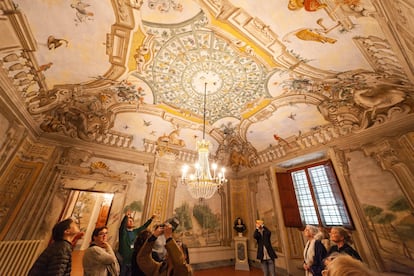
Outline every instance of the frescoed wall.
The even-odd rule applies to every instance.
[[[216,246],[221,244],[223,236],[222,229],[223,223],[221,205],[221,196],[217,192],[211,199],[199,201],[201,200],[191,198],[186,186],[180,183],[177,184],[176,195],[174,205],[174,211],[173,216],[179,220],[180,224],[175,233],[177,238],[181,239],[186,244],[190,247],[197,247]]]
[[[174,217],[180,222],[174,236],[188,245],[195,265],[233,265],[235,249],[233,223],[236,217],[242,217],[247,226],[248,260],[260,267],[255,257],[257,247],[253,238],[254,219],[262,219],[272,232],[272,244],[278,253],[277,268],[291,275],[303,275],[303,229],[285,226],[278,188],[274,175],[276,171],[319,161],[326,152],[330,152],[354,225],[355,246],[372,269],[383,272],[412,273],[414,266],[414,211],[414,71],[413,0],[382,1],[378,0],[160,0],[100,1],[0,0],[0,242],[36,241],[47,247],[53,225],[68,216],[78,217],[82,231],[90,232],[96,223],[106,223],[109,231],[108,241],[116,250],[120,223],[127,210],[131,210],[137,227],[153,214],[157,215],[153,225]],[[210,161],[217,161],[228,168],[228,183],[210,199],[201,201],[192,198],[180,181],[180,168],[183,163],[190,164],[197,160],[196,144],[204,135],[211,142]],[[100,209],[102,201],[81,197],[90,204],[79,204],[75,195],[82,193],[113,194],[112,202]],[[80,247],[85,248],[91,238],[87,236]]]
[[[276,217],[276,213],[274,207],[274,200],[273,196],[274,194],[270,186],[269,180],[266,180],[266,176],[260,176],[258,179],[258,188],[256,196],[257,210],[257,219],[260,219],[264,221],[264,225],[269,228],[272,233],[271,238],[272,245],[277,251],[281,252],[282,248],[280,242],[280,236],[279,229]]]
[[[396,265],[397,259],[400,267],[414,264],[414,235],[412,234],[414,230],[414,216],[409,205],[409,203],[395,177],[390,171],[383,170],[375,159],[369,156],[364,155],[363,151],[353,151],[348,154],[349,162],[350,176],[361,208],[365,216],[366,223],[369,227],[369,231],[377,245],[378,251],[381,256],[386,262]]]

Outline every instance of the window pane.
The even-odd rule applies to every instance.
[[[307,180],[305,170],[301,170],[292,173],[292,177],[295,190],[299,209],[302,219],[307,224],[318,224],[318,219],[316,213],[315,207],[313,203],[312,197],[309,189],[309,185]]]
[[[334,171],[330,162],[328,161],[317,165],[305,167],[290,171],[297,200],[301,218],[306,224],[316,224],[324,226],[331,226],[340,225],[348,227],[352,227],[352,223],[350,218]]]
[[[334,193],[332,189],[332,184],[336,184],[330,182],[324,164],[319,166],[313,167],[308,169],[318,205],[321,216],[323,220],[323,224],[327,226],[348,224],[347,218],[341,210],[343,210],[342,206],[337,201]]]

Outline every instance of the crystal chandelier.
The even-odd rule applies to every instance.
[[[210,199],[215,193],[227,180],[225,177],[225,168],[223,168],[217,173],[217,164],[213,163],[212,166],[212,173],[210,170],[209,159],[209,150],[210,142],[205,140],[206,114],[206,101],[207,81],[204,85],[204,101],[203,124],[203,137],[202,141],[197,141],[198,161],[194,165],[194,172],[187,176],[190,167],[187,165],[182,166],[182,175],[181,180],[184,185],[186,185],[188,190],[193,198],[198,199]]]

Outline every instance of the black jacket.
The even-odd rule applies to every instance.
[[[327,255],[327,251],[325,247],[320,240],[316,240],[314,248],[315,252],[314,253],[313,262],[310,268],[311,272],[313,276],[320,276],[322,275],[322,271],[324,268],[324,264],[323,262]]]
[[[277,256],[271,244],[271,232],[267,227],[263,226],[263,235],[262,235],[257,228],[254,233],[254,238],[256,239],[258,247],[257,252],[257,259],[261,260],[262,261],[264,257],[264,252],[263,247],[265,247],[271,259],[273,259],[277,258]]]
[[[55,241],[48,246],[42,253],[35,262],[29,272],[27,276],[62,276],[60,275],[70,276],[71,272],[72,248],[72,244],[64,239],[59,241]]]
[[[333,254],[331,253],[337,252],[343,254],[347,254],[358,260],[362,261],[362,259],[356,250],[349,245],[349,244],[346,243],[340,248],[339,249],[337,245],[333,245],[330,249],[328,253],[328,255]]]

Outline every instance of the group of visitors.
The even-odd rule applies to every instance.
[[[343,227],[332,227],[329,234],[329,239],[322,228],[311,225],[307,225],[303,231],[306,242],[303,254],[304,259],[303,266],[305,272],[305,276],[340,276],[344,275],[355,276],[369,276],[374,275],[362,261],[362,259],[356,250],[350,245],[352,242],[349,232]],[[275,276],[275,260],[277,256],[271,244],[271,232],[264,224],[263,220],[256,220],[256,228],[253,236],[257,243],[257,258],[261,263],[264,275]]]
[[[189,263],[188,249],[182,242],[173,240],[173,231],[176,226],[168,222],[156,225],[152,231],[147,229],[154,219],[154,215],[138,228],[134,228],[134,221],[129,210],[127,211],[119,229],[119,247],[117,255],[108,242],[108,228],[104,226],[94,229],[89,247],[85,250],[83,258],[83,270],[85,276],[116,276],[167,275],[171,276],[178,275],[183,276],[192,275],[192,269]],[[56,224],[52,231],[52,241],[35,262],[29,272],[29,276],[63,275],[67,276],[71,275],[73,244],[81,231],[74,220],[69,218]],[[165,250],[159,251],[160,246]]]
[[[147,229],[155,217],[154,215],[138,228],[134,228],[134,221],[129,210],[127,211],[121,223],[119,230],[119,257],[108,243],[108,228],[104,226],[96,228],[92,234],[90,245],[85,251],[83,258],[83,268],[85,276],[108,276],[175,275],[184,276],[193,274],[192,269],[189,263],[188,248],[180,241],[173,240],[173,232],[177,224],[168,222],[156,225],[152,231]],[[351,245],[351,237],[346,229],[342,227],[332,227],[328,238],[321,228],[308,224],[303,231],[306,242],[303,254],[304,259],[303,266],[306,276],[331,276],[348,275],[369,276],[374,275],[363,262],[359,254]],[[80,235],[79,227],[73,219],[66,219],[56,224],[52,231],[52,242],[42,253],[33,265],[28,274],[29,276],[44,275],[71,275],[71,257],[74,244]],[[257,258],[261,263],[264,275],[275,276],[275,260],[277,256],[271,242],[271,232],[264,224],[264,220],[256,220],[256,227],[253,236],[257,243]],[[246,228],[241,218],[236,218],[234,229],[239,233],[245,232]],[[329,244],[323,243],[329,240]]]
[[[356,250],[351,246],[352,240],[348,230],[339,226],[331,228],[329,235],[330,244],[328,245],[322,242],[328,238],[322,229],[312,225],[307,225],[304,230],[304,236],[307,240],[304,251],[304,261],[303,266],[306,276],[347,275],[357,275],[366,276],[373,275],[362,261],[362,259]]]

